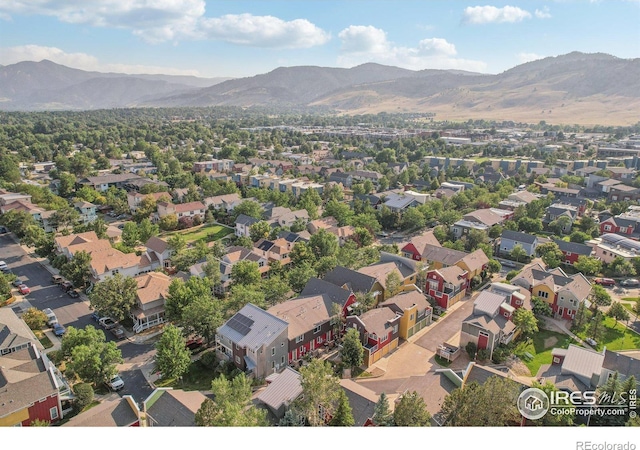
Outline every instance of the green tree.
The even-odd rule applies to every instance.
[[[372,234],[367,228],[361,227],[355,227],[354,232],[353,239],[357,241],[359,247],[364,247],[368,246],[372,244],[374,239]]]
[[[517,244],[511,249],[510,253],[510,257],[517,261],[518,263],[522,259],[528,256],[526,251],[524,249],[521,244]]]
[[[424,215],[419,209],[415,208],[408,208],[403,214],[401,220],[400,225],[403,230],[417,230],[426,227],[426,219]]]
[[[533,312],[524,308],[518,308],[514,313],[512,320],[515,325],[520,329],[524,336],[530,336],[538,332],[538,321],[535,316]]]
[[[630,315],[626,308],[619,302],[613,302],[607,312],[607,316],[614,318],[616,321],[616,327],[618,322],[619,321],[627,321],[630,319]]]
[[[74,254],[72,259],[66,262],[60,269],[60,274],[72,283],[75,287],[84,287],[89,280],[91,275],[90,267],[91,259],[91,255],[83,250]]]
[[[603,337],[605,329],[604,324],[604,317],[601,311],[597,310],[594,315],[592,319],[589,323],[587,330],[587,336],[597,341],[598,341]]]
[[[44,312],[34,307],[30,307],[22,314],[22,318],[27,325],[31,330],[41,330],[46,325],[47,321],[47,317]]]
[[[632,308],[635,315],[637,320],[640,316],[640,298],[637,298]]]
[[[249,303],[261,308],[266,308],[265,293],[261,290],[259,285],[248,286],[242,285],[235,285],[232,286],[227,299],[226,306],[226,312],[227,316],[232,313],[236,312]]]
[[[339,226],[345,226],[351,224],[351,220],[354,215],[354,211],[348,204],[336,201],[337,200],[330,200],[325,206],[323,216],[326,217],[334,217],[337,221]]]
[[[575,414],[572,409],[573,405],[567,405],[564,409],[562,405],[558,405],[557,408],[562,408],[565,410],[560,414],[546,414],[540,419],[532,421],[528,419],[527,423],[531,425],[544,426],[571,426],[574,422]],[[552,382],[547,381],[543,384],[537,381],[534,381],[531,387],[540,389],[549,397],[551,396],[551,392],[558,392],[559,390]]]
[[[423,398],[415,391],[411,392],[408,392],[401,395],[400,399],[394,410],[393,416],[396,426],[407,427],[421,427],[430,426],[431,416],[427,409]]]
[[[91,385],[87,383],[78,383],[73,386],[73,390],[75,394],[75,398],[74,407],[77,412],[81,411],[87,406],[93,402],[94,398],[94,391]]]
[[[124,245],[131,248],[136,247],[140,243],[141,239],[139,229],[139,225],[133,222],[126,222],[122,231],[121,239]]]
[[[242,260],[233,265],[231,273],[232,285],[254,286],[259,284],[261,276],[258,263],[254,261]]]
[[[253,242],[257,242],[259,240],[268,238],[271,231],[271,227],[268,222],[264,221],[260,221],[255,223],[250,226],[250,237]]]
[[[605,288],[599,285],[593,284],[591,292],[591,297],[596,306],[609,306],[611,303],[611,297]]]
[[[159,341],[156,344],[155,366],[161,373],[163,379],[178,378],[186,373],[191,363],[190,351],[186,348],[184,339],[179,328],[173,325],[169,324],[164,329]]]
[[[307,264],[303,264],[290,270],[287,275],[288,282],[292,289],[296,292],[301,292],[304,288],[309,280],[311,278],[316,276],[316,271],[311,265]]]
[[[608,265],[607,269],[612,276],[621,277],[637,275],[635,269],[631,262],[619,256],[618,256]]]
[[[174,255],[180,253],[185,249],[187,244],[186,239],[183,235],[179,234],[173,234],[167,241],[168,246],[172,251]]]
[[[398,272],[394,270],[394,271],[390,272],[385,279],[385,299],[391,298],[401,292],[402,288],[403,282]]]
[[[342,347],[340,353],[343,363],[350,368],[353,369],[362,365],[364,360],[364,349],[360,339],[359,332],[354,328],[349,328],[343,338]]]
[[[570,242],[581,243],[583,243],[591,239],[591,235],[581,231],[575,231],[570,234]]]
[[[596,258],[592,258],[585,255],[580,255],[577,259],[573,266],[577,270],[582,273],[586,275],[598,275],[602,270],[602,261]]]
[[[105,342],[106,338],[103,332],[89,325],[83,330],[76,330],[70,326],[62,340],[61,347],[61,355],[67,355],[66,362],[67,371],[76,375],[84,381],[97,385],[110,379],[117,373],[116,365],[123,362],[122,355],[115,342]]]
[[[233,217],[234,221],[238,217],[243,214],[247,216],[251,217],[255,219],[261,219],[264,212],[262,206],[258,203],[252,200],[246,200],[234,207],[233,213]]]
[[[160,230],[166,231],[170,231],[178,229],[178,217],[174,214],[170,214],[160,218],[158,223]]]
[[[564,256],[557,243],[553,242],[550,242],[540,245],[536,248],[536,254],[542,257],[543,262],[550,268],[558,267],[563,260]]]
[[[541,220],[530,216],[521,218],[518,222],[518,230],[529,233],[534,233],[539,232],[543,230],[543,224]]]
[[[441,411],[445,426],[506,426],[521,423],[521,416],[516,406],[518,396],[520,392],[520,385],[511,379],[496,376],[492,376],[481,385],[474,381],[452,391],[444,400]]]
[[[318,259],[318,260],[314,266],[314,268],[318,277],[321,278],[328,272],[332,270],[337,266],[338,262],[336,256],[332,255],[333,256],[324,256]]]
[[[349,401],[344,390],[341,390],[339,396],[338,405],[334,414],[329,423],[329,426],[340,426],[347,427],[355,425],[355,421]]]
[[[107,278],[94,286],[89,297],[91,307],[102,314],[109,316],[119,321],[129,316],[130,311],[136,305],[136,295],[138,288],[137,281],[131,277],[125,277],[118,273],[113,276]]]
[[[223,375],[213,380],[211,387],[214,400],[206,399],[196,413],[195,420],[197,426],[239,427],[262,426],[267,426],[266,411],[255,407],[251,400],[252,394],[251,383],[242,372],[230,381]]]
[[[315,256],[312,252],[308,244],[304,242],[296,242],[293,247],[290,253],[290,258],[293,266],[310,265],[315,264],[317,258]]]
[[[326,361],[318,359],[312,359],[310,363],[300,369],[300,381],[302,389],[302,395],[294,401],[295,408],[305,417],[310,425],[315,427],[320,426],[324,426],[327,422],[329,416],[333,416],[337,409],[340,399],[340,393],[342,390],[339,383],[339,379],[334,375],[331,365]]]
[[[65,172],[59,172],[58,175],[59,182],[58,189],[58,195],[64,198],[69,198],[75,189],[76,177],[72,174]]]
[[[262,281],[261,288],[265,295],[265,300],[270,306],[286,300],[288,294],[291,290],[291,286],[280,276],[270,276],[269,278]]]
[[[382,392],[374,408],[374,413],[372,419],[373,424],[376,426],[394,426],[394,420],[392,412],[391,412],[388,398],[385,392]]]
[[[574,329],[581,330],[584,325],[588,322],[591,316],[591,313],[587,307],[584,301],[580,303],[580,304],[577,310],[572,323]]]
[[[338,238],[333,234],[324,229],[321,229],[314,233],[309,240],[308,245],[311,251],[316,258],[320,258],[324,256],[328,256],[335,255],[338,250]]]

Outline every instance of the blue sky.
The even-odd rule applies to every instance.
[[[0,0],[0,64],[11,64],[19,61],[48,59],[72,67],[88,70],[134,73],[186,74],[207,77],[240,77],[264,73],[281,66],[313,65],[331,67],[351,67],[368,61],[412,69],[457,69],[488,73],[499,73],[523,62],[576,51],[608,53],[623,58],[640,58],[640,0],[465,1],[453,0],[285,0],[281,1],[203,0]]]

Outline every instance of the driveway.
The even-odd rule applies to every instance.
[[[434,353],[437,351],[437,345],[454,340],[460,332],[462,323],[473,311],[473,304],[477,294],[476,292],[471,298],[467,297],[460,302],[461,304],[454,310],[447,313],[444,318],[441,318],[434,326],[415,341],[416,345],[424,348]]]

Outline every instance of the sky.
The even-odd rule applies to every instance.
[[[458,0],[156,0],[0,0],[0,64],[7,65],[26,60],[35,61],[46,59],[74,68],[104,72],[171,74],[205,77],[246,77],[268,72],[278,67],[307,65],[345,68],[372,62],[415,70],[430,69],[454,69],[496,74],[525,62],[575,51],[588,53],[603,52],[622,58],[640,58],[640,0],[462,1]]]

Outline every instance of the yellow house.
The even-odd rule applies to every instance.
[[[382,294],[381,298],[386,299],[392,296],[394,293],[388,291],[387,281],[390,274],[395,273],[400,282],[399,291],[407,291],[415,289],[417,274],[415,270],[396,261],[390,262],[383,262],[362,268],[358,270],[359,273],[370,276],[376,279],[373,290],[381,292]]]
[[[411,291],[399,294],[390,298],[380,305],[382,307],[388,307],[401,316],[399,324],[399,337],[406,340],[422,329],[430,324],[432,319],[432,308],[422,293],[418,291]]]

